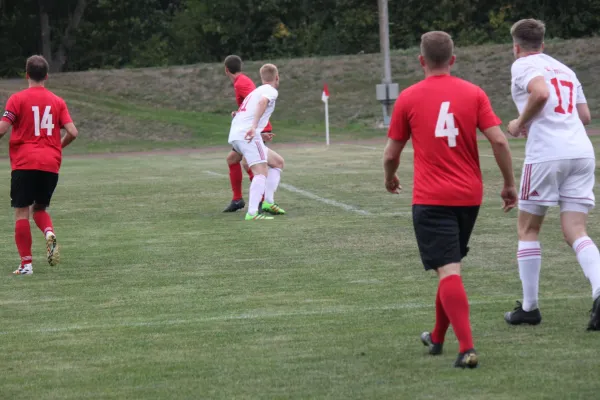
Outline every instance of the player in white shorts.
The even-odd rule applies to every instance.
[[[279,77],[277,67],[272,64],[264,64],[259,71],[263,85],[253,90],[245,99],[233,118],[228,140],[235,150],[243,155],[254,175],[250,186],[248,211],[245,220],[274,219],[258,212],[259,204],[264,193],[265,198],[262,205],[262,210],[271,214],[280,215],[286,213],[274,201],[274,196],[280,181],[281,172],[284,166],[284,160],[280,155],[265,146],[260,134],[264,129],[273,113],[278,95]]]
[[[513,48],[516,59],[512,66],[512,96],[520,114],[519,118],[510,122],[508,128],[509,133],[515,136],[525,133],[527,137],[525,161],[521,179],[521,190],[519,203],[518,234],[519,239],[517,256],[519,271],[523,289],[523,302],[518,302],[514,311],[505,313],[505,320],[510,324],[539,324],[542,318],[538,306],[539,277],[541,266],[541,250],[539,234],[548,206],[559,206],[563,233],[566,241],[574,250],[578,261],[592,286],[593,306],[587,330],[600,330],[600,252],[586,231],[587,214],[595,205],[594,189],[595,179],[595,155],[593,147],[584,127],[591,119],[581,84],[571,69],[555,59],[543,53],[545,26],[540,20],[527,19],[515,23],[511,30],[514,43]]]

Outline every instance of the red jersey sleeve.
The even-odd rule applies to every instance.
[[[59,124],[61,128],[61,129],[67,124],[73,122],[67,107],[66,103],[62,100],[62,109],[59,118]]]
[[[388,138],[398,141],[409,141],[411,134],[410,125],[408,117],[408,105],[406,99],[406,97],[401,94],[398,98],[395,104],[392,115],[390,125],[388,132]]]
[[[18,99],[14,94],[8,100],[1,120],[9,123],[13,124],[17,121],[19,108]]]
[[[479,130],[482,131],[492,127],[501,125],[502,122],[493,111],[490,101],[486,93],[481,89],[479,89],[478,97],[478,106],[477,125]]]

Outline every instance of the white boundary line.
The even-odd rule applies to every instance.
[[[311,192],[301,189],[289,184],[281,183],[279,187],[289,191],[314,200],[333,206],[344,209],[344,210],[367,216],[372,214],[371,212],[361,209],[357,207],[319,196]],[[227,175],[219,173],[212,171],[203,171],[206,173],[213,176],[226,177]]]
[[[7,335],[38,334],[36,333],[48,334],[66,332],[107,329],[122,328],[175,326],[227,321],[250,320],[311,316],[353,314],[377,311],[391,311],[434,308],[434,303],[403,303],[371,307],[363,307],[341,306],[325,308],[317,310],[308,310],[284,312],[251,312],[239,314],[221,315],[188,319],[181,319],[157,321],[129,321],[101,324],[77,324],[57,326],[50,326],[27,330],[19,329],[0,331],[0,336]],[[505,304],[510,307],[512,302],[503,297],[492,300],[480,300],[470,301],[469,305],[482,305]],[[542,300],[546,302],[554,301],[575,300],[589,298],[589,296],[579,295],[547,298]],[[498,321],[502,319],[500,313]]]

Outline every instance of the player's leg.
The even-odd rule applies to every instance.
[[[274,217],[267,217],[258,213],[259,203],[265,191],[266,182],[268,170],[267,165],[267,152],[261,142],[253,140],[249,143],[243,140],[238,140],[233,143],[235,149],[241,153],[247,161],[254,174],[254,177],[250,186],[248,210],[245,220],[272,219]]]
[[[254,175],[253,171],[252,170],[245,159],[242,159],[242,164],[241,162],[242,167],[246,172],[249,178],[250,182],[252,182]]]
[[[262,204],[262,211],[277,215],[281,215],[285,214],[285,211],[275,203],[274,195],[279,185],[281,177],[281,173],[284,167],[284,158],[274,151],[269,149],[267,157],[268,161],[268,173],[264,200]]]
[[[17,275],[27,275],[33,273],[32,266],[32,237],[29,219],[30,207],[34,201],[34,192],[35,182],[32,182],[31,177],[33,171],[16,170],[11,173],[11,205],[15,211],[15,242],[21,260],[19,267],[13,273]]]
[[[538,306],[539,290],[539,280],[542,262],[539,235],[548,207],[558,204],[558,177],[557,173],[560,169],[560,161],[535,164],[525,164],[522,171],[518,221],[518,244],[517,259],[520,279],[522,283],[523,301],[518,301],[514,310],[505,313],[504,318],[506,322],[513,325],[526,324],[535,325],[540,323],[542,319]]]
[[[42,171],[36,171],[38,176],[33,208],[33,218],[38,228],[43,232],[46,243],[47,255],[47,261],[52,266],[57,265],[60,260],[60,254],[56,236],[51,217],[47,210],[50,205],[52,197],[58,182],[58,174]]]
[[[230,203],[222,212],[233,212],[245,208],[245,203],[243,199],[243,179],[241,162],[242,158],[241,154],[232,149],[226,158],[229,168],[229,174],[233,197]]]
[[[600,254],[595,242],[587,235],[587,225],[588,213],[594,206],[595,200],[593,190],[595,183],[595,159],[581,159],[572,161],[572,171],[566,179],[560,189],[561,200],[560,204],[561,212],[561,224],[565,240],[574,250],[578,261],[584,273],[592,287],[592,297],[593,303],[592,312],[588,326],[588,330],[600,330]]]
[[[474,349],[469,318],[469,305],[460,274],[460,262],[463,256],[461,253],[460,220],[451,207],[414,205],[413,210],[413,223],[421,257],[426,270],[435,270],[439,278],[439,284],[436,299],[436,320],[434,328],[431,334],[424,332],[421,336],[422,342],[429,347],[430,354],[441,354],[446,331],[451,323],[460,345],[459,354],[455,366],[472,368],[478,364],[477,355]],[[476,211],[473,216],[476,220]],[[474,224],[473,220],[470,230]]]

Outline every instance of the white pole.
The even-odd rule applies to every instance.
[[[326,145],[329,146],[330,144],[329,124],[329,120],[328,103],[328,98],[327,101],[325,103],[325,115],[326,135]]]

